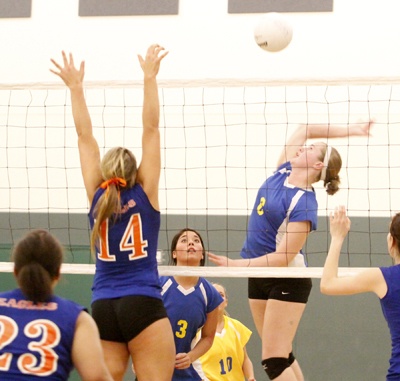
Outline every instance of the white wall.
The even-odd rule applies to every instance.
[[[0,192],[0,210],[86,212],[87,205],[80,172],[68,94],[58,77],[50,73],[50,57],[60,59],[61,49],[73,52],[77,61],[86,60],[86,81],[140,81],[142,73],[135,54],[144,54],[149,44],[159,42],[171,53],[163,62],[159,77],[162,81],[193,79],[260,79],[400,76],[400,57],[396,45],[400,39],[400,24],[397,19],[399,0],[335,0],[333,13],[297,13],[285,14],[293,26],[294,33],[292,43],[283,52],[269,53],[258,48],[253,38],[253,31],[260,14],[228,15],[226,0],[180,0],[180,11],[178,16],[78,18],[78,0],[33,0],[32,18],[26,19],[0,19],[1,50],[0,71],[0,176],[4,180]],[[346,123],[374,117],[377,121],[372,139],[335,142],[343,156],[342,191],[328,201],[322,190],[318,192],[322,214],[339,203],[347,204],[352,214],[390,215],[394,210],[400,210],[398,164],[400,109],[400,86],[322,88],[313,89],[303,86],[288,88],[239,87],[231,89],[223,88],[162,89],[163,170],[160,199],[162,208],[170,213],[248,214],[257,188],[273,168],[286,136],[298,123],[311,122]],[[141,90],[101,89],[86,94],[97,136],[103,149],[119,144],[130,146],[140,160]],[[6,91],[1,85],[33,82],[56,83],[62,90]],[[265,99],[277,102],[265,107]]]
[[[171,52],[164,64],[159,78],[242,78],[336,76],[399,76],[400,58],[398,43],[400,35],[399,8],[398,0],[335,0],[333,13],[291,13],[286,15],[293,25],[294,33],[292,44],[284,51],[279,53],[266,53],[257,47],[253,39],[253,29],[260,15],[256,14],[237,15],[227,14],[227,0],[180,0],[180,11],[178,16],[136,17],[105,17],[83,18],[78,16],[78,0],[32,0],[32,17],[28,19],[0,19],[1,52],[0,67],[0,82],[19,82],[54,81],[53,76],[48,71],[50,57],[58,58],[62,49],[73,52],[78,60],[85,60],[87,64],[87,80],[123,80],[140,79],[141,73],[136,61],[136,53],[143,54],[150,43],[158,42]]]

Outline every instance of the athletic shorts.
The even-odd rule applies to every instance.
[[[104,299],[98,300],[92,303],[92,315],[98,327],[100,334],[102,340],[127,343],[134,338],[150,325],[160,319],[167,318],[166,310],[161,299],[144,296],[126,296],[121,298],[109,299]]]
[[[259,299],[264,300],[273,299],[283,301],[301,303],[307,303],[312,287],[312,283],[311,278],[248,278],[248,295],[249,299]]]

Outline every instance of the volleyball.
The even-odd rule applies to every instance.
[[[281,13],[270,12],[263,15],[260,19],[254,30],[254,37],[256,42],[259,47],[266,51],[273,52],[277,52],[283,50],[288,46],[292,39],[293,32],[291,24],[287,20]]]

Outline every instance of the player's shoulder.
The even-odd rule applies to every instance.
[[[242,322],[236,319],[229,316],[226,316],[226,318],[228,322],[228,324],[230,324],[236,327],[243,328],[241,327],[246,327]]]

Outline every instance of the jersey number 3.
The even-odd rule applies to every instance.
[[[136,260],[147,256],[147,251],[145,250],[148,245],[148,241],[143,239],[141,215],[137,213],[132,215],[129,220],[126,227],[119,246],[119,250],[122,252],[126,252],[129,256],[129,260]],[[98,258],[103,261],[116,261],[116,256],[109,252],[108,240],[109,228],[107,218],[100,227],[100,253],[98,253]]]

